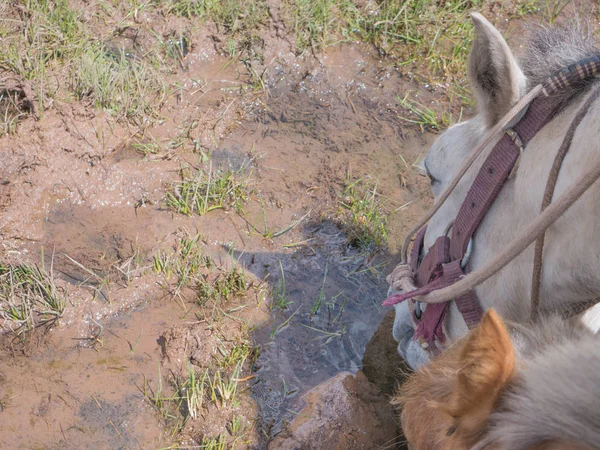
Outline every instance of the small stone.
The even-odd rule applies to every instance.
[[[394,441],[398,435],[398,426],[394,412],[387,397],[359,371],[356,375],[344,372],[319,385],[303,397],[307,404],[286,429],[270,443],[268,450],[291,450],[295,449],[310,450],[340,450],[379,449]]]

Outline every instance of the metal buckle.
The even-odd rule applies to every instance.
[[[516,174],[517,171],[520,164],[520,160],[524,151],[524,145],[518,133],[514,129],[510,128],[506,128],[504,131],[513,141],[519,150],[519,155],[511,171],[508,176],[508,179],[512,179]]]
[[[472,237],[471,237],[468,243],[466,251],[460,263],[461,269],[464,269],[467,265],[470,259],[472,252],[474,242]]]
[[[524,145],[520,137],[517,132],[513,129],[509,127],[504,130],[506,134],[510,137],[517,146],[519,149],[520,154],[522,154],[524,150]]]

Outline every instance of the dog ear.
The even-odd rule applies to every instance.
[[[503,390],[513,377],[515,370],[515,351],[505,325],[500,317],[494,310],[490,309],[484,315],[480,324],[468,334],[460,352],[458,370],[456,377],[453,391],[446,402],[437,404],[438,408],[455,419],[455,427],[462,428],[462,432],[474,433],[480,430],[485,424]]]
[[[470,83],[476,97],[479,110],[483,116],[487,126],[491,128],[499,121],[520,98],[526,84],[526,79],[506,42],[498,30],[480,14],[472,12],[471,17],[475,27],[475,37],[469,59],[468,67]]]

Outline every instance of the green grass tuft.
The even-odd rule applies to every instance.
[[[248,197],[247,179],[243,170],[235,171],[228,169],[210,170],[206,171],[202,169],[182,169],[180,172],[182,181],[173,183],[168,187],[165,201],[167,206],[177,212],[187,215],[196,214],[203,215],[213,210],[230,207],[240,212]]]
[[[298,52],[302,52],[309,48],[321,48],[334,42],[345,24],[344,17],[347,9],[352,3],[346,0],[295,0],[293,1],[283,1],[292,12],[290,23],[287,24],[288,28],[294,30],[296,37],[296,45]]]
[[[281,261],[279,261],[280,271],[280,277],[277,283],[277,286],[274,287],[272,291],[272,298],[270,306],[271,311],[272,310],[276,309],[285,310],[294,302],[289,299],[289,295],[287,291],[287,286],[286,282],[285,275]]]
[[[86,36],[84,31],[80,14],[71,8],[66,0],[27,0],[22,2],[21,17],[0,18],[2,42],[0,46],[0,65],[26,79],[39,81],[43,80],[48,72],[55,68],[57,64],[74,59],[82,52],[86,41]]]
[[[141,58],[136,58],[127,54],[123,51],[116,51],[109,49],[102,43],[94,42],[87,46],[84,52],[73,64],[73,90],[78,100],[90,98],[97,108],[103,108],[113,116],[133,119],[143,116],[149,117],[157,114],[158,110],[166,98],[166,86],[158,70]]]
[[[154,256],[153,267],[156,272],[166,275],[167,280],[175,276],[175,292],[178,294],[183,287],[197,282],[197,278],[201,277],[200,270],[204,268],[210,268],[213,264],[210,256],[206,255],[202,247],[202,236],[198,234],[192,237],[188,236],[181,238],[174,253],[160,251]]]
[[[221,27],[228,33],[234,33],[241,30],[254,30],[264,23],[268,17],[267,0],[172,0],[166,3],[166,10],[171,13],[182,17],[191,18],[197,17],[203,20],[211,20]]]
[[[0,316],[5,322],[5,326],[9,327],[17,334],[29,331],[40,325],[52,325],[56,323],[63,313],[65,306],[65,296],[55,285],[52,275],[47,273],[44,269],[36,265],[22,264],[0,264]]]
[[[399,117],[403,120],[407,122],[416,124],[420,127],[422,132],[429,130],[440,130],[446,128],[452,124],[452,118],[450,114],[446,112],[443,112],[439,114],[432,109],[427,107],[416,101],[408,100],[409,92],[407,92],[404,97],[398,96],[397,98],[400,107],[408,111],[410,115],[409,117]]]
[[[42,114],[45,97],[68,99],[74,95],[76,99],[90,98],[96,107],[106,109],[111,115],[139,122],[141,116],[148,117],[155,116],[165,100],[167,91],[159,65],[152,54],[131,55],[120,52],[94,37],[86,27],[86,22],[81,10],[73,9],[67,0],[25,0],[20,7],[7,9],[13,16],[0,17],[0,68],[11,72],[21,79],[29,80],[37,98]],[[59,83],[60,78],[68,79],[71,83]]]
[[[211,300],[217,304],[227,300],[236,295],[242,295],[248,290],[249,286],[246,275],[243,270],[236,266],[231,269],[223,271],[219,273],[215,276],[211,274],[199,280],[197,285],[198,301],[201,305]]]
[[[353,182],[348,181],[341,197],[338,202],[339,208],[338,220],[343,230],[347,233],[350,243],[360,249],[372,251],[386,244],[387,234],[387,217],[382,211],[385,202],[377,192],[377,185],[371,185],[360,179]]]

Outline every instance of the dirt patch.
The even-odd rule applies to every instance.
[[[189,21],[142,9],[131,16],[117,14],[106,23],[86,5],[83,16],[103,47],[102,56],[133,71],[149,54],[156,36],[171,50],[172,72],[161,74],[173,90],[148,117],[137,122],[109,107],[99,108],[91,92],[69,101],[47,91],[69,78],[57,69],[37,105],[42,114],[24,116],[16,133],[0,138],[0,235],[6,261],[42,266],[65,294],[65,309],[56,326],[46,333],[41,329],[17,337],[7,332],[2,338],[0,383],[0,447],[4,448],[160,448],[172,445],[261,448],[303,409],[302,395],[341,372],[363,368],[363,352],[385,313],[378,307],[386,291],[384,278],[400,237],[428,205],[428,184],[412,167],[435,137],[399,119],[396,96],[409,89],[420,90],[419,84],[365,44],[339,45],[298,58],[282,21],[275,18],[263,35],[264,58],[247,59],[226,53],[231,37],[212,24],[195,30]],[[246,195],[237,209],[226,205],[202,215],[178,213],[164,200],[174,183],[182,183],[182,173],[213,174],[219,169],[241,172]],[[358,181],[381,202],[381,211],[388,219],[386,248],[360,248],[345,233],[344,187]],[[386,402],[360,374],[338,382],[347,402],[373,419],[365,425],[356,419],[346,442],[365,443],[365,431],[377,442],[396,436],[392,413]],[[237,282],[226,277],[235,266],[246,276],[242,295],[226,293]],[[369,355],[364,363],[367,372],[382,361]],[[27,93],[16,96],[24,109]],[[393,375],[377,383],[389,386]]]
[[[381,322],[377,330],[371,339],[367,344],[364,354],[362,370],[371,383],[377,386],[382,393],[388,396],[393,395],[397,387],[410,372],[410,370],[399,355],[397,348],[397,342],[393,339],[392,330],[394,319],[394,311],[388,311]]]
[[[97,330],[89,330],[87,334],[79,334],[76,329],[57,330],[45,339],[41,348],[31,346],[24,355],[18,357],[20,346],[7,345],[7,339],[3,340],[5,350],[2,356],[0,396],[3,400],[1,447],[6,448],[60,448],[75,449],[83,446],[107,448],[127,447],[156,448],[167,445],[168,439],[143,393],[145,376],[149,383],[154,383],[159,374],[160,353],[156,340],[168,322],[179,319],[176,311],[169,307],[150,308],[142,306],[129,312],[126,319],[118,319],[96,325],[91,321],[90,327],[101,327],[102,333]],[[90,335],[96,331],[96,342]],[[17,352],[11,354],[11,347]]]

